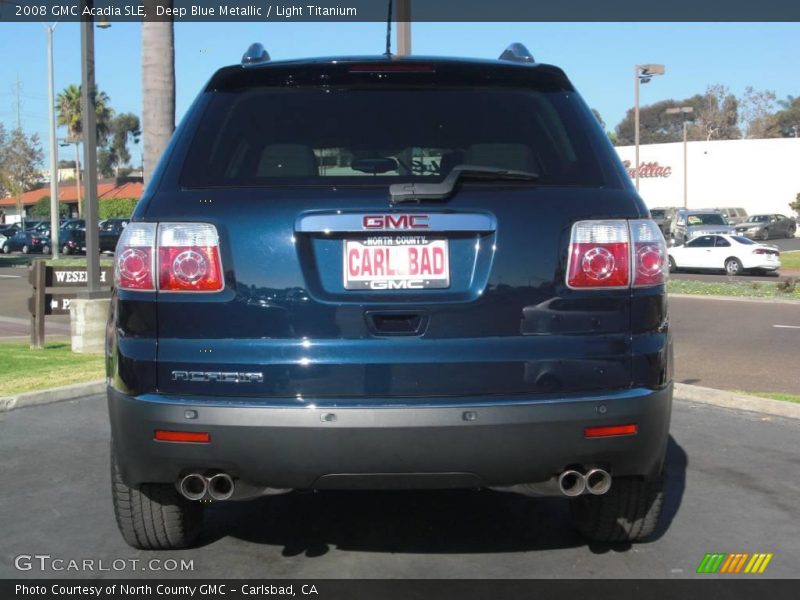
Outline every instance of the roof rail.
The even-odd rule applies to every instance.
[[[241,64],[244,67],[256,66],[270,61],[270,56],[261,43],[253,43],[248,48],[242,57]]]
[[[499,60],[504,60],[518,62],[535,63],[535,59],[527,48],[522,43],[515,42],[508,46],[499,57]]]

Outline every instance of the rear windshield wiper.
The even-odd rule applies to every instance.
[[[473,165],[460,165],[453,168],[444,180],[438,183],[400,183],[390,185],[389,189],[390,201],[394,204],[414,201],[419,202],[425,200],[440,200],[447,199],[453,192],[458,181],[463,178],[478,179],[496,181],[500,180],[521,181],[535,181],[539,180],[539,174],[533,172]]]

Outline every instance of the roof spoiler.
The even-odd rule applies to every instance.
[[[499,60],[503,60],[516,62],[535,63],[535,59],[528,49],[521,43],[515,42],[508,46],[499,57]]]
[[[249,67],[261,65],[270,61],[270,56],[261,43],[252,43],[245,52],[242,57],[241,62],[242,67]]]

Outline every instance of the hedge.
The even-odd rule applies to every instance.
[[[113,198],[109,199],[102,199],[99,203],[99,219],[117,218],[127,218],[131,216],[138,200],[137,198]]]

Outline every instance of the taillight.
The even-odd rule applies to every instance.
[[[214,292],[223,289],[223,282],[219,251],[219,242],[216,229],[213,225],[197,223],[161,223],[158,228],[158,286],[160,291],[177,291]]]
[[[772,254],[779,256],[780,252],[765,248],[757,248],[752,251],[753,254],[762,255],[774,255]]]
[[[219,250],[219,242],[216,229],[213,225],[197,223],[130,223],[122,232],[117,247],[115,257],[115,283],[117,288],[123,290],[181,292],[214,292],[224,288]]]
[[[581,221],[573,225],[569,252],[567,282],[570,288],[593,288],[597,287],[612,288],[628,287],[629,283],[629,239],[626,221]]]
[[[664,284],[668,274],[668,254],[666,242],[660,229],[653,220],[631,220],[629,224],[633,246],[633,260],[634,266],[633,287],[640,287]]]
[[[567,285],[571,288],[619,288],[652,286],[665,283],[667,276],[667,248],[661,229],[651,220],[598,220],[577,222],[573,225],[570,243],[567,273]]]
[[[115,284],[117,289],[128,290],[155,290],[155,281],[154,276],[156,227],[156,223],[131,223],[122,233],[117,246],[115,256]]]

